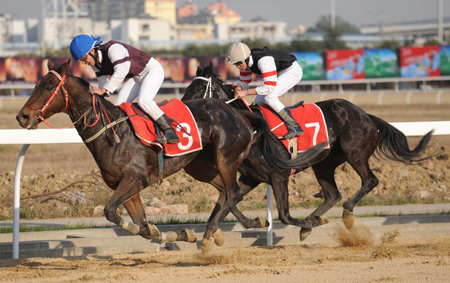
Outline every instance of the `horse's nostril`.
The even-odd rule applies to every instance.
[[[26,120],[28,120],[29,116],[28,118],[28,115],[17,115],[16,118],[16,120],[20,123]]]

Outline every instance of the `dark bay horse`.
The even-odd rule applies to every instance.
[[[50,60],[48,64],[49,71],[35,87],[30,97],[16,117],[22,128],[36,129],[38,124],[54,114],[62,112],[67,114],[97,163],[105,182],[114,192],[112,197],[106,205],[104,211],[107,219],[133,234],[149,239],[168,241],[182,240],[193,242],[197,239],[189,231],[161,233],[154,225],[148,225],[140,195],[140,191],[183,169],[195,179],[212,184],[220,194],[214,210],[209,219],[202,243],[202,252],[207,253],[212,247],[214,242],[219,245],[224,240],[218,225],[243,197],[237,181],[237,168],[251,150],[253,139],[261,140],[263,154],[273,165],[288,168],[295,163],[302,165],[320,152],[310,151],[311,155],[306,154],[294,161],[289,160],[275,152],[265,151],[264,147],[270,149],[271,143],[278,142],[269,135],[264,135],[264,131],[269,131],[264,120],[233,108],[219,100],[198,100],[185,103],[188,107],[196,120],[203,146],[202,150],[175,157],[163,157],[163,171],[159,172],[159,158],[157,149],[144,145],[134,134],[130,121],[123,111],[102,97],[89,93],[89,83],[68,73],[70,66],[70,59],[65,63],[54,67]],[[115,212],[122,203],[134,223],[127,222]]]
[[[264,159],[258,148],[253,147],[248,156],[239,167],[240,176],[239,185],[244,195],[261,183],[266,183],[272,185],[280,220],[284,223],[302,227],[300,233],[300,240],[304,240],[311,232],[311,228],[327,223],[328,221],[323,215],[338,202],[341,200],[341,195],[337,187],[334,174],[337,167],[345,162],[349,163],[361,178],[362,184],[360,190],[343,204],[343,219],[347,229],[354,225],[353,210],[357,203],[374,188],[378,185],[378,179],[370,169],[368,160],[373,155],[409,164],[416,164],[429,158],[434,155],[423,156],[432,135],[432,130],[423,136],[416,148],[410,150],[405,135],[400,131],[381,119],[367,113],[360,108],[348,101],[340,99],[332,99],[315,103],[321,110],[326,120],[326,126],[328,131],[330,148],[325,150],[307,166],[294,168],[299,172],[311,166],[323,192],[324,202],[305,219],[312,221],[312,227],[307,227],[303,221],[292,218],[289,213],[288,198],[288,181],[291,170],[274,170]],[[230,105],[240,109],[250,109],[240,100],[229,101],[234,98],[235,88],[226,84],[213,73],[212,64],[204,69],[198,68],[196,77],[186,90],[182,101],[190,101],[203,98],[216,98],[231,102]],[[232,212],[246,228],[257,228],[254,221],[248,219],[234,207]],[[284,147],[278,145],[277,150],[283,151],[285,156],[289,155]]]

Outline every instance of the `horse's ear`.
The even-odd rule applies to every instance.
[[[52,70],[54,66],[52,61],[50,60],[52,59],[48,59],[47,64],[48,70]]]
[[[61,75],[65,75],[69,69],[70,67],[70,59],[68,59],[62,66],[61,71]]]
[[[197,68],[196,75],[199,76],[200,76],[202,72],[202,69],[199,65]]]
[[[209,68],[208,72],[209,70],[209,77],[212,77],[213,71],[213,66],[211,61],[209,67]]]

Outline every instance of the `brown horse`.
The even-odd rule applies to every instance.
[[[130,121],[123,111],[102,97],[89,93],[89,83],[68,73],[70,66],[70,60],[65,63],[54,67],[50,60],[48,66],[50,71],[35,87],[30,97],[18,114],[16,118],[23,128],[36,129],[38,124],[56,113],[63,112],[69,116],[78,132],[96,161],[105,182],[115,192],[105,207],[104,211],[107,219],[133,234],[137,234],[145,238],[166,241],[180,240],[194,242],[196,236],[186,230],[178,234],[174,232],[162,233],[154,226],[147,223],[139,192],[145,188],[185,168],[186,172],[198,180],[212,184],[220,193],[216,206],[208,221],[207,228],[202,241],[202,252],[207,253],[213,246],[213,242],[220,245],[223,239],[218,225],[243,197],[236,180],[237,168],[250,151],[253,140],[259,137],[259,143],[270,149],[270,144],[277,140],[271,140],[271,136],[263,133],[269,130],[265,122],[256,116],[244,115],[239,111],[218,100],[199,100],[186,103],[197,123],[203,148],[198,151],[175,157],[163,157],[163,172],[159,172],[160,158],[157,149],[144,145],[134,134]],[[277,166],[288,167],[306,162],[318,153],[312,151],[302,156],[303,160],[286,160],[276,153],[265,151],[265,156]],[[126,221],[115,212],[122,203],[132,218],[133,223]]]
[[[336,184],[334,174],[337,167],[345,162],[352,166],[361,178],[362,185],[359,191],[344,203],[343,219],[347,228],[352,228],[354,220],[353,210],[357,203],[374,188],[378,185],[378,178],[373,174],[368,161],[372,155],[383,157],[408,164],[416,164],[434,156],[433,154],[426,156],[424,152],[432,136],[432,130],[423,136],[416,148],[410,150],[405,135],[400,131],[381,119],[367,113],[360,108],[348,101],[339,99],[316,102],[325,117],[327,130],[329,134],[329,149],[325,149],[320,155],[307,166],[295,167],[296,174],[311,166],[322,189],[325,201],[307,217],[315,227],[329,222],[323,215],[342,198]],[[304,225],[306,220],[299,220],[290,216],[288,201],[288,181],[292,170],[277,170],[265,162],[259,149],[254,147],[248,156],[239,167],[240,176],[239,184],[244,194],[249,192],[261,183],[266,183],[272,186],[277,205],[280,220],[284,223],[301,227],[300,236],[301,241],[311,233],[311,228]],[[188,87],[182,100],[185,102],[208,98],[222,99],[238,109],[249,109],[241,100],[234,100],[235,87],[226,84],[214,73],[211,65],[203,69],[199,67],[197,71],[197,76]],[[248,219],[235,207],[232,212],[241,223],[247,228],[259,228],[254,220]],[[290,155],[279,142],[279,146],[286,156]],[[258,113],[258,107],[252,106],[254,112]]]

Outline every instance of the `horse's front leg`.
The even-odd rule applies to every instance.
[[[223,233],[219,227],[220,224],[236,205],[238,203],[242,200],[242,195],[239,190],[239,187],[237,183],[234,183],[232,189],[226,192],[220,191],[219,199],[208,221],[207,229],[203,236],[201,248],[203,254],[207,254],[213,247],[213,242],[219,246],[223,245],[224,239]]]
[[[158,240],[166,242],[183,241],[192,242],[196,242],[196,237],[193,231],[186,229],[177,234],[177,233],[172,231],[164,232],[160,232],[156,226],[151,224],[149,225],[146,219],[145,211],[139,193],[138,193],[124,203],[123,204],[134,223],[125,223],[121,227],[133,234],[135,234],[135,231],[139,228],[137,235],[139,235],[147,239],[154,240]],[[138,227],[134,226],[137,225]]]
[[[137,178],[130,177],[123,177],[119,185],[114,192],[113,195],[105,207],[104,212],[107,219],[134,235],[140,234],[144,237],[152,233],[149,231],[145,231],[145,214],[142,203],[139,196],[139,192],[143,187],[142,182]],[[134,223],[128,222],[117,214],[117,208],[123,203]]]
[[[152,239],[156,236],[160,236],[159,230],[153,225],[148,225],[146,219],[144,207],[140,198],[139,192],[123,204],[134,223],[139,226],[139,230],[137,234],[147,239]],[[131,224],[127,224],[126,227],[131,227]],[[132,235],[134,233],[129,231]],[[134,232],[136,228],[133,228]]]

